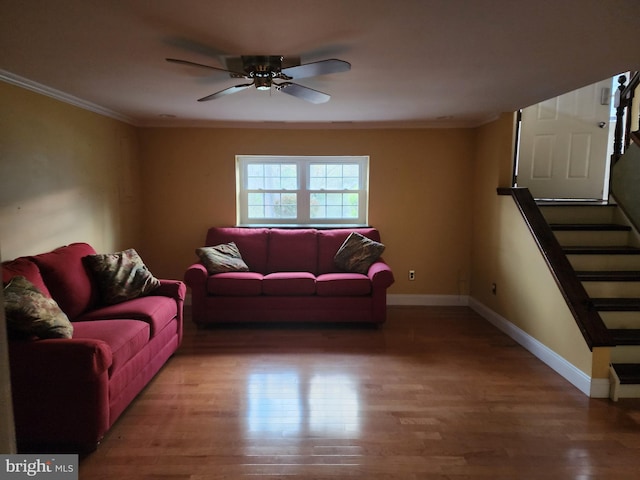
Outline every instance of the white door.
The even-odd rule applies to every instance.
[[[602,199],[606,197],[605,181],[609,164],[608,151],[611,78],[603,81],[523,109],[522,116],[517,178],[517,186],[528,187],[534,198],[561,199]]]

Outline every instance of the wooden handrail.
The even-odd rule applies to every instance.
[[[536,242],[581,332],[589,348],[599,347],[614,346],[615,342],[599,314],[595,309],[584,287],[576,275],[562,248],[531,194],[527,188],[498,188],[496,192],[500,195],[508,195],[512,196]]]

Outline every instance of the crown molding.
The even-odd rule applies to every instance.
[[[86,110],[132,125],[136,126],[137,122],[132,118],[66,93],[25,78],[8,71],[0,69],[0,80],[10,84],[14,85],[77,107]]]

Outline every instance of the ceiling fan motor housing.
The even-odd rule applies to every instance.
[[[283,56],[242,56],[243,69],[247,76],[253,79],[256,89],[261,90],[270,90],[273,78],[284,78],[285,76],[281,73]]]

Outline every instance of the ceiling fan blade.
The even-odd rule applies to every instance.
[[[282,69],[281,73],[291,78],[297,79],[301,78],[305,78],[320,75],[343,72],[351,69],[351,63],[337,59],[329,59],[321,61],[300,65]]]
[[[297,84],[289,82],[285,82],[280,84],[275,84],[278,91],[280,91],[307,101],[316,104],[326,103],[331,98],[328,94]]]
[[[193,62],[185,60],[170,58],[166,58],[166,61],[174,63],[182,64],[190,66],[195,66],[214,70],[232,74],[235,76],[246,77],[246,74],[232,71],[224,69],[203,64]]]
[[[243,84],[234,86],[201,98],[196,101],[201,102],[207,101],[218,98],[244,90],[252,86],[253,82],[248,84]]]

